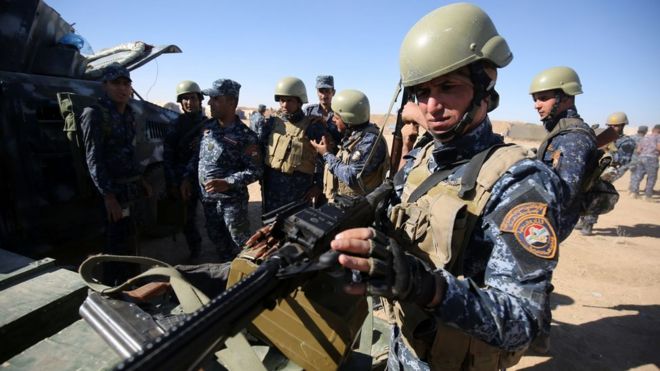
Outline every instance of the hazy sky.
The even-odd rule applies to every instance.
[[[175,84],[184,79],[195,80],[205,89],[217,78],[230,78],[242,84],[240,106],[255,106],[261,102],[274,107],[273,90],[278,80],[285,76],[297,76],[305,82],[311,103],[317,101],[314,86],[316,74],[334,74],[336,89],[354,88],[364,91],[370,99],[373,113],[385,113],[399,77],[398,57],[401,41],[411,26],[426,13],[449,2],[416,0],[264,1],[237,0],[229,1],[126,1],[52,0],[46,2],[54,8],[84,36],[96,51],[122,43],[140,40],[154,45],[177,44],[184,53],[165,55],[133,72],[134,87],[144,98],[155,101],[175,101]],[[584,94],[577,97],[578,111],[588,123],[603,123],[610,112],[625,111],[633,126],[660,124],[660,0],[611,1],[607,0],[501,1],[474,1],[491,16],[499,32],[507,41],[514,55],[513,62],[500,71],[497,88],[501,96],[500,108],[490,114],[492,119],[539,122],[528,91],[532,77],[545,68],[561,65],[574,67],[582,81]]]

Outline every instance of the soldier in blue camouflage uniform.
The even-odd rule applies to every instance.
[[[636,149],[633,153],[631,160],[628,166],[631,174],[631,180],[629,186],[629,191],[630,195],[634,197],[637,192],[633,192],[632,184],[632,180],[636,171],[637,165],[639,162],[639,160]],[[648,126],[643,125],[639,127],[637,133],[631,137],[635,143],[635,149],[637,146],[641,140],[647,134],[648,130]]]
[[[380,135],[380,129],[374,124],[369,122],[370,116],[370,106],[369,101],[365,94],[356,90],[348,89],[338,93],[332,104],[334,112],[333,119],[341,134],[347,131],[336,155],[330,152],[327,144],[323,139],[320,143],[312,142],[312,144],[325,161],[324,186],[324,192],[328,200],[333,200],[337,195],[350,196],[364,195],[372,191],[383,182],[389,166],[389,159],[386,142]]]
[[[319,141],[326,136],[326,142],[331,141],[323,124],[319,122],[313,122],[303,112],[302,105],[307,102],[306,88],[302,80],[294,77],[286,77],[278,82],[275,91],[275,101],[280,103],[280,110],[277,114],[273,115],[258,128],[257,134],[264,149],[265,165],[262,186],[263,208],[264,213],[271,211],[292,202],[305,201],[311,203],[318,202],[322,197],[323,168],[319,165],[320,157],[312,146],[310,140]]]
[[[84,109],[81,118],[81,127],[86,153],[86,159],[89,172],[94,184],[104,200],[106,215],[106,232],[107,240],[103,253],[118,255],[135,255],[137,251],[136,228],[131,206],[138,198],[151,193],[150,187],[141,177],[143,170],[137,162],[135,154],[136,144],[136,125],[134,112],[129,103],[132,95],[132,82],[129,71],[124,67],[117,64],[113,64],[105,68],[103,75],[103,86],[106,94],[98,100],[98,104]],[[104,274],[104,279],[109,285],[122,282],[129,278],[133,273],[120,263],[107,264]]]
[[[257,111],[252,114],[250,118],[250,129],[256,133],[258,127],[263,125],[265,118],[264,114],[266,110],[266,106],[264,104],[260,104]]]
[[[612,183],[623,175],[627,169],[633,155],[635,148],[635,142],[628,136],[624,135],[624,128],[628,123],[628,119],[626,114],[622,112],[616,112],[608,116],[607,125],[611,127],[617,132],[618,136],[614,143],[609,144],[604,148],[612,158],[612,165],[606,169],[600,177],[607,182]],[[600,211],[603,207],[602,202],[607,201],[607,198],[598,203],[592,203],[588,205],[578,225],[581,229],[581,233],[588,236],[592,234],[593,227],[597,222]],[[605,207],[605,209],[610,209],[614,207],[613,203],[610,207]],[[612,200],[615,204],[618,198]]]
[[[623,176],[630,166],[635,150],[637,144],[633,138],[624,134],[624,127],[629,124],[627,116],[624,112],[615,112],[608,117],[607,122],[607,126],[611,127],[617,132],[618,136],[614,143],[610,143],[605,149],[612,155],[612,166],[603,175],[604,178],[611,182],[613,182]]]
[[[530,89],[534,105],[548,134],[537,151],[537,158],[553,169],[562,180],[565,187],[566,199],[562,200],[562,219],[557,222],[562,224],[562,229],[572,229],[578,220],[584,192],[588,182],[588,178],[596,168],[599,155],[594,131],[579,117],[575,103],[575,96],[582,93],[582,87],[579,77],[575,71],[568,67],[552,67],[541,72],[533,78]]]
[[[413,370],[478,368],[495,370],[515,364],[523,351],[549,319],[544,312],[553,270],[558,260],[558,244],[571,230],[561,230],[563,187],[558,176],[523,147],[504,146],[502,137],[493,133],[486,111],[494,108],[496,67],[505,67],[513,57],[505,40],[499,35],[487,14],[472,4],[460,3],[439,8],[417,22],[404,38],[400,59],[403,86],[413,92],[419,104],[407,103],[407,112],[417,106],[418,115],[407,115],[404,108],[404,123],[411,117],[423,117],[425,122],[417,123],[433,133],[434,141],[423,148],[411,150],[403,169],[404,185],[396,187],[401,201],[390,209],[395,231],[392,239],[370,227],[343,231],[331,243],[332,249],[342,252],[338,261],[345,267],[363,272],[364,281],[347,286],[348,293],[376,295],[389,298],[388,307],[395,323],[388,361],[388,370]]]
[[[330,75],[319,75],[316,79],[317,96],[319,97],[319,104],[310,104],[305,107],[304,111],[306,115],[323,124],[332,137],[334,143],[341,143],[342,135],[334,122],[333,118],[334,112],[332,106],[333,98],[336,92],[334,86],[334,78]]]
[[[645,191],[645,200],[652,201],[653,191],[657,179],[658,169],[658,157],[660,154],[660,125],[655,125],[651,134],[645,137],[639,142],[636,151],[639,161],[636,170],[632,175],[631,180],[631,191],[636,198],[640,184],[645,174],[647,177]]]
[[[179,83],[176,89],[177,101],[181,106],[183,112],[176,120],[165,137],[163,157],[164,161],[164,171],[167,189],[170,197],[177,198],[181,197],[180,188],[185,170],[192,157],[199,151],[199,139],[201,135],[202,122],[208,119],[202,111],[202,93],[197,83],[186,80]],[[196,225],[197,221],[196,214],[199,197],[198,187],[191,187],[191,194],[185,203],[186,211],[186,220],[183,231],[190,253],[190,258],[194,258],[199,255],[201,247],[201,237]]]
[[[198,154],[192,158],[186,172],[187,181],[182,184],[182,192],[186,195],[190,194],[190,183],[196,176],[201,193],[201,198],[206,220],[206,227],[210,239],[216,245],[221,261],[232,260],[249,236],[250,230],[248,216],[248,195],[247,185],[259,179],[263,171],[257,136],[243,124],[235,113],[238,102],[240,86],[237,82],[227,79],[214,80],[212,87],[204,90],[203,94],[209,96],[209,103],[212,118],[204,122],[203,131]]]
[[[575,103],[575,96],[582,93],[582,87],[578,74],[570,67],[552,67],[541,72],[534,77],[529,90],[542,123],[548,134],[538,149],[537,158],[553,169],[561,179],[564,186],[564,193],[567,197],[562,202],[562,218],[558,221],[561,230],[570,230],[575,226],[579,218],[586,188],[590,185],[590,177],[597,168],[598,153],[595,132],[579,117]],[[531,345],[532,349],[539,353],[546,353],[549,349],[550,321]],[[547,317],[551,319],[551,310],[549,300],[545,308]],[[550,286],[550,292],[554,287]]]

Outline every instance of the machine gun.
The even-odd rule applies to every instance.
[[[197,311],[116,366],[116,370],[192,370],[228,338],[238,333],[265,309],[273,307],[276,300],[285,296],[318,271],[337,266],[338,253],[329,249],[330,241],[341,231],[350,228],[370,226],[376,219],[380,206],[390,195],[392,188],[391,182],[386,182],[365,197],[340,199],[337,203],[325,205],[317,209],[300,205],[289,206],[275,215],[270,234],[278,239],[279,248],[259,265],[257,269],[235,284]]]

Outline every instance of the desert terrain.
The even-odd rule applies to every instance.
[[[656,185],[653,200],[632,199],[627,193],[629,173],[614,183],[621,196],[615,210],[600,217],[591,236],[583,236],[576,230],[560,246],[560,261],[553,280],[555,288],[551,298],[553,317],[550,352],[543,355],[528,353],[513,370],[659,370],[660,363],[660,185]],[[166,238],[148,242],[142,249],[145,254],[176,264],[186,262],[188,254],[183,236],[179,234],[176,238]],[[250,185],[250,202],[249,215],[253,230],[259,226],[261,193],[258,183]],[[196,263],[215,261],[217,257],[205,234],[203,226],[203,217],[200,212],[199,223],[204,239],[204,251]],[[504,134],[511,124],[494,121],[494,130]],[[371,120],[382,125],[382,115]],[[535,142],[528,141],[520,144],[534,146]]]

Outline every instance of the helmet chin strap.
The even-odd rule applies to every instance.
[[[486,73],[482,63],[476,62],[469,65],[468,66],[470,73],[470,78],[473,84],[473,98],[469,107],[459,122],[448,131],[437,135],[437,138],[441,140],[447,140],[453,138],[458,138],[464,135],[468,127],[473,121],[481,107],[481,102],[488,96],[494,93],[494,87],[495,83]]]

